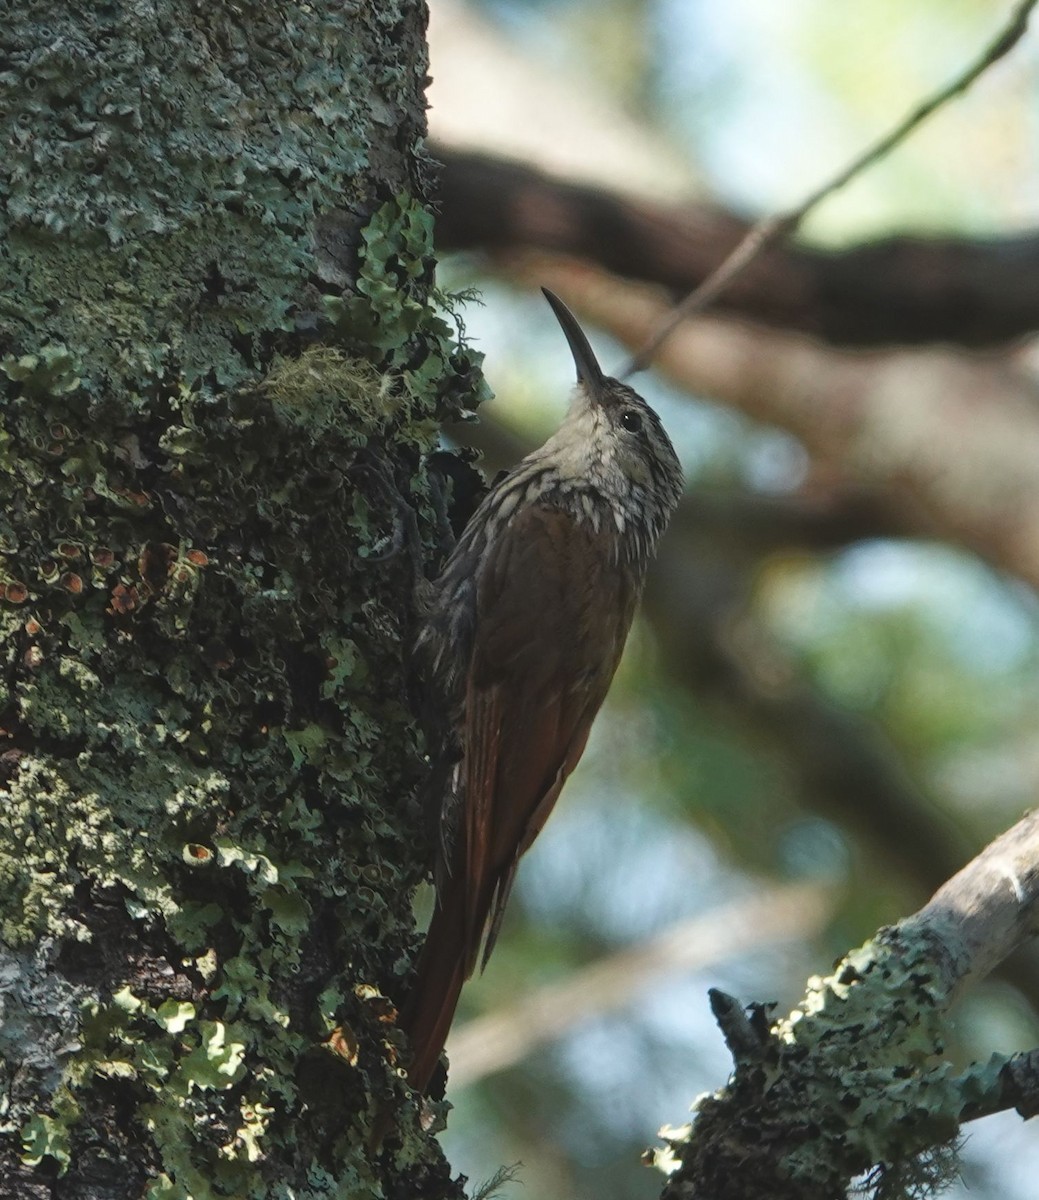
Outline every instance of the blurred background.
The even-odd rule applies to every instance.
[[[491,969],[468,987],[450,1043],[448,1159],[475,1184],[518,1162],[506,1198],[629,1200],[658,1196],[663,1179],[639,1160],[662,1124],[682,1125],[697,1093],[724,1085],[730,1061],[707,1004],[708,987],[791,1009],[810,974],[922,904],[938,884],[1035,802],[1039,777],[1039,392],[1034,334],[1039,325],[1039,27],[962,97],[811,217],[795,244],[767,253],[715,310],[679,334],[636,386],[661,412],[688,474],[687,499],[662,548],[625,659],[580,768],[522,869]],[[445,168],[438,236],[441,286],[480,293],[462,311],[496,397],[449,437],[479,449],[488,474],[512,463],[558,425],[572,381],[571,355],[535,285],[556,289],[581,317],[607,371],[631,357],[667,304],[717,264],[751,219],[794,205],[973,58],[1005,22],[1012,4],[993,0],[724,0],[431,0],[431,140]],[[1022,954],[957,1008],[952,1054],[959,1063],[1039,1044],[1039,957]],[[1039,1195],[1039,1128],[1004,1114],[969,1129],[957,1195],[1022,1200]]]

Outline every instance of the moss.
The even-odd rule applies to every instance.
[[[288,424],[303,426],[318,435],[341,421],[344,409],[351,413],[351,425],[359,443],[387,428],[408,421],[411,415],[410,396],[393,377],[381,375],[369,361],[350,358],[335,346],[314,346],[297,357],[276,359],[264,382],[264,389],[278,418]]]

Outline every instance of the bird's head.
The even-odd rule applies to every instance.
[[[566,337],[575,363],[577,379],[567,416],[550,444],[572,462],[574,473],[586,472],[591,482],[604,487],[613,496],[629,495],[632,506],[645,505],[645,516],[659,533],[677,505],[683,483],[681,468],[670,440],[655,410],[629,385],[604,374],[581,327],[571,311],[555,294],[542,289]]]

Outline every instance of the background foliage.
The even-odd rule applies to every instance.
[[[825,724],[766,737],[759,712],[728,697],[678,655],[661,595],[674,585],[660,575],[586,756],[547,832],[527,858],[492,969],[466,991],[460,1018],[475,1019],[687,918],[793,880],[826,884],[787,938],[718,957],[693,973],[659,966],[620,1010],[580,1019],[555,1040],[528,1048],[517,1065],[448,1090],[456,1108],[446,1140],[450,1161],[479,1180],[511,1160],[524,1163],[509,1197],[650,1197],[660,1179],[637,1162],[657,1125],[682,1122],[696,1092],[721,1085],[730,1064],[705,1002],[708,986],[789,1007],[801,994],[806,973],[826,970],[836,955],[917,906],[944,874],[943,856],[959,863],[1034,802],[1039,765],[1034,736],[1039,684],[1039,613],[1034,592],[953,544],[902,537],[849,535],[826,547],[757,545],[736,517],[736,534],[688,559],[731,643],[747,648],[764,693],[800,696]],[[641,129],[659,164],[659,186],[640,163],[599,153],[602,180],[624,175],[641,195],[673,194],[677,175],[699,194],[756,216],[794,203],[971,57],[1004,18],[1007,6],[982,0],[865,0],[835,7],[822,0],[738,0],[722,5],[684,0],[496,0],[481,7],[482,36],[506,41],[511,55],[611,121]],[[1039,37],[1034,30],[1014,54],[883,163],[822,208],[804,230],[804,240],[839,247],[896,232],[980,237],[1018,232],[1036,219]],[[453,288],[478,284],[485,303],[466,312],[497,398],[481,409],[482,431],[461,427],[452,436],[501,449],[501,425],[533,443],[559,420],[570,383],[570,358],[541,300],[510,284],[507,271],[470,255],[447,261],[440,275]],[[662,412],[685,466],[692,495],[722,511],[828,496],[834,482],[794,438],[647,375],[640,388]],[[976,989],[957,1014],[956,1055],[963,1061],[1036,1044],[1038,993],[1014,973]],[[976,1198],[1032,1196],[1039,1166],[1039,1134],[1012,1115],[974,1126],[964,1151],[964,1184]],[[874,799],[812,775],[817,746],[856,773],[857,754],[882,758],[907,825],[879,838],[860,810]],[[530,130],[500,129],[497,143],[520,157],[538,153],[556,169],[566,169],[568,111],[542,128],[534,97],[519,95],[514,110],[530,104]],[[449,60],[461,10],[444,0],[434,5],[433,74]],[[433,89],[432,130],[461,138],[449,83]],[[622,362],[624,349],[595,336],[604,364]],[[486,96],[492,110],[511,81],[500,74]],[[495,141],[492,112],[472,138]],[[1013,349],[1017,364],[1035,363],[1033,346]],[[574,150],[573,176],[595,174]],[[676,533],[664,556],[686,554]],[[971,456],[971,431],[964,429],[961,454]]]

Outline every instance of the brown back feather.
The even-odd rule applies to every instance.
[[[614,531],[598,532],[559,508],[532,505],[521,509],[489,549],[477,581],[476,640],[466,683],[463,759],[464,818],[421,959],[415,989],[403,1022],[414,1044],[411,1085],[424,1090],[446,1038],[462,982],[472,974],[484,943],[484,965],[494,946],[518,862],[543,827],[565,781],[581,757],[593,721],[614,675],[633,614],[639,588],[617,561]]]

